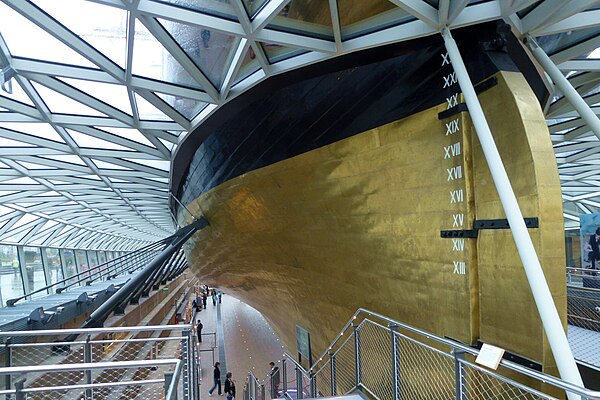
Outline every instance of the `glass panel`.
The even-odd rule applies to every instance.
[[[33,0],[37,5],[81,38],[90,44],[120,66],[125,69],[126,55],[127,10],[106,6],[83,0]]]
[[[7,300],[24,295],[23,283],[20,270],[16,246],[0,245],[0,293],[2,301],[2,305],[5,306]]]
[[[41,249],[36,247],[23,247],[24,254],[26,277],[30,293],[42,288],[46,286],[46,282],[41,255]],[[48,293],[43,291],[34,294],[30,297],[33,299],[45,296]]]
[[[93,97],[113,107],[130,115],[132,115],[131,106],[126,86],[120,85],[106,83],[66,78],[61,78],[64,82]]]
[[[190,120],[194,118],[207,104],[207,103],[202,102],[182,97],[169,95],[161,93],[154,93],[163,99],[167,103],[181,114],[187,119]]]
[[[96,110],[55,91],[35,82],[31,82],[37,92],[41,97],[52,113],[59,113],[73,115],[95,116],[106,117],[108,116]]]
[[[16,101],[32,106],[35,106],[31,100],[28,96],[24,91],[16,79],[10,80],[12,87],[12,94],[8,93],[3,90],[0,90],[0,96],[9,98]]]
[[[244,5],[246,8],[246,10],[250,17],[254,17],[257,12],[261,9],[266,2],[266,0],[243,0]]]
[[[133,57],[133,74],[159,80],[200,89],[200,84],[192,78],[166,49],[162,45],[146,28],[140,21],[135,24],[135,33]]]
[[[100,139],[96,137],[68,129],[67,131],[71,137],[77,144],[80,148],[94,148],[103,149],[122,150],[131,151],[132,149],[128,147],[122,146],[106,140]]]
[[[237,76],[234,81],[234,84],[236,84],[260,69],[260,66],[253,49],[249,47],[245,55],[241,66]]]
[[[59,249],[53,248],[45,249],[46,253],[48,278],[49,280],[49,284],[53,284],[63,279],[63,273],[61,259],[59,253]],[[55,293],[56,289],[62,285],[57,285],[50,288],[50,293]]]
[[[579,30],[571,31],[540,37],[536,39],[541,47],[544,49],[547,54],[552,55],[574,46],[582,42],[584,42],[600,35],[600,28],[589,28]],[[587,54],[582,54],[577,58],[586,58]]]
[[[404,23],[412,20],[416,20],[416,18],[393,4],[386,0],[374,0],[366,2],[361,0],[338,0],[338,10],[341,28],[342,39],[346,40],[360,36],[386,28]]]
[[[231,0],[157,0],[165,3],[169,3],[194,10],[228,19],[237,21],[237,18],[231,4]]]
[[[168,116],[161,111],[137,93],[135,93],[135,97],[139,115],[140,119],[145,120],[171,120]]]
[[[163,20],[158,20],[187,54],[204,73],[214,86],[220,87],[223,82],[227,68],[231,60],[232,52],[235,48],[236,38],[232,36],[200,27],[187,25],[171,21]]]
[[[310,36],[331,40],[333,39],[333,31],[329,3],[321,0],[293,0],[287,5],[286,5],[267,27],[291,33],[306,34]]]
[[[41,60],[45,60],[59,63],[76,65],[97,68],[95,65],[64,44],[5,4],[0,1],[0,33],[6,42],[12,56],[16,56]]]
[[[85,272],[82,276],[78,277],[80,278],[89,276],[89,271],[88,273],[89,266],[86,254],[86,252],[82,250],[76,250],[75,253],[76,260],[79,273]]]
[[[98,261],[100,265],[103,264],[107,262],[107,255],[105,251],[98,251]]]
[[[98,259],[96,251],[88,251],[87,254],[88,252],[89,269],[94,273],[98,272]]]
[[[62,261],[64,265],[64,270],[67,278],[71,277],[77,274],[77,270],[74,251],[66,249],[61,250],[62,257]],[[75,280],[70,280],[69,283],[71,283]]]
[[[270,63],[273,64],[286,59],[308,52],[308,50],[295,48],[291,47],[282,46],[277,44],[267,43],[260,43]]]
[[[109,251],[107,253],[106,251],[107,261],[112,261],[114,258],[113,252]]]

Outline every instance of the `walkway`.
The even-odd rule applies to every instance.
[[[217,346],[219,346],[219,336],[223,333],[224,348],[219,348],[215,353],[216,362],[223,357],[223,349],[226,360],[227,370],[231,372],[236,383],[237,397],[241,398],[244,384],[248,371],[252,370],[259,379],[265,377],[269,370],[269,362],[279,360],[286,349],[263,316],[252,307],[229,295],[223,295],[221,304],[214,308],[209,296],[206,309],[197,315],[204,325],[203,333],[217,332]],[[203,399],[208,398],[208,391],[213,385],[213,373],[211,352],[201,352],[202,378],[201,395]],[[204,336],[201,350],[209,350],[214,344],[214,335]],[[217,310],[220,306],[220,324],[217,317]],[[222,368],[223,382],[226,371]],[[217,395],[216,389],[213,396]]]

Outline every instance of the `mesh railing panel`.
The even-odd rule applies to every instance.
[[[361,322],[359,333],[362,384],[368,388],[372,393],[380,399],[389,399],[393,398],[392,359],[392,355],[391,334],[389,329],[367,320]]]
[[[316,384],[317,392],[318,397],[332,396],[331,383],[331,364],[328,360],[315,375]]]
[[[461,380],[461,398],[473,400],[510,400],[514,399],[525,400],[556,400],[553,397],[516,384],[516,382],[508,382],[504,379],[492,375],[468,364],[461,362],[461,368],[464,376]]]
[[[343,395],[353,390],[356,386],[355,350],[354,337],[354,333],[352,332],[341,346],[335,353],[336,373],[336,391],[335,395]]]
[[[455,377],[454,360],[451,356],[443,354],[410,339],[410,338],[398,334],[399,360],[399,391],[402,399],[451,399],[455,394]]]
[[[570,286],[567,288],[568,298],[568,303],[567,314],[569,327],[568,328],[568,337],[571,348],[576,359],[583,362],[594,366],[600,368],[600,289],[584,287],[580,288]],[[588,280],[595,279],[594,283],[598,282],[598,287],[600,287],[600,276],[586,276],[581,278]]]

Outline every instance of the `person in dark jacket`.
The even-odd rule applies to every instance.
[[[202,301],[204,309],[206,309],[207,300],[207,296],[205,292],[202,297]]]
[[[203,323],[202,325],[201,320],[198,320],[197,329],[197,334],[199,343],[202,343],[202,338],[201,334],[203,327]]]
[[[600,228],[596,228],[595,234],[590,235],[589,244],[591,250],[589,254],[589,259],[591,263],[591,268],[596,270],[596,261],[600,260],[600,250],[599,246],[600,238]]]
[[[212,396],[214,389],[218,387],[218,395],[220,396],[222,395],[221,382],[220,367],[220,363],[216,362],[214,366],[213,377],[214,381],[214,385],[209,391],[209,396]]]
[[[226,375],[225,387],[224,388],[225,393],[227,396],[227,400],[231,400],[236,397],[235,396],[235,382],[232,378],[232,373],[228,372]]]

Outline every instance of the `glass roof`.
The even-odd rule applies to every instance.
[[[169,182],[171,159],[188,133],[229,100],[271,75],[344,54],[400,40],[436,34],[442,26],[462,26],[504,17],[519,35],[533,35],[600,115],[599,34],[600,2],[586,1],[556,10],[549,0],[533,1],[363,0],[1,0],[0,5],[0,68],[9,81],[0,90],[0,146],[14,148],[0,156],[0,242],[64,247],[93,238],[98,249],[133,249],[171,234],[175,228],[169,208]],[[558,91],[553,94],[547,112],[561,177],[567,227],[578,222],[574,210],[593,212],[600,208],[600,162],[596,156],[600,151],[596,138]]]

